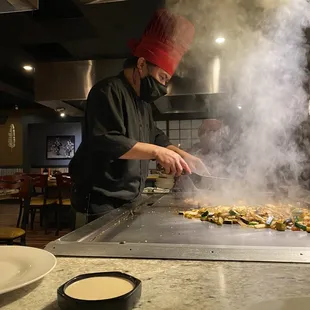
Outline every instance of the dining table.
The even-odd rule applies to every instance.
[[[6,200],[12,198],[12,195],[14,195],[18,193],[20,191],[17,189],[10,189],[6,190],[0,190],[0,200]]]

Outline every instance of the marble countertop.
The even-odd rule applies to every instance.
[[[80,274],[92,272],[109,271],[119,271],[128,273],[142,280],[142,298],[135,309],[157,310],[161,309],[182,310],[195,310],[210,309],[214,310],[251,309],[251,305],[268,300],[289,297],[310,297],[310,265],[302,264],[279,264],[232,262],[166,261],[150,260],[106,259],[74,258],[58,258],[58,263],[55,269],[42,280],[29,286],[0,296],[0,309],[5,310],[40,310],[58,309],[56,297],[57,288],[66,281]]]

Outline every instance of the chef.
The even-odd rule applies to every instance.
[[[166,135],[155,126],[152,115],[150,103],[167,94],[167,84],[171,78],[184,54],[189,48],[194,36],[194,26],[184,17],[175,15],[163,9],[156,12],[153,18],[148,25],[140,41],[131,41],[130,45],[133,56],[124,63],[124,70],[117,76],[105,79],[97,83],[91,90],[88,96],[85,115],[85,130],[81,144],[69,166],[69,170],[73,181],[72,204],[78,211],[91,214],[89,220],[99,217],[109,211],[135,201],[143,190],[148,172],[149,160],[155,160],[164,167],[167,173],[179,176],[183,170],[187,173],[204,166],[200,159],[172,145]]]
[[[219,152],[223,146],[224,141],[229,127],[224,126],[223,122],[217,119],[205,119],[198,130],[199,143],[195,144],[192,148],[190,152],[199,154],[202,156],[216,152]]]
[[[227,150],[227,140],[229,131],[227,126],[224,125],[223,122],[217,119],[207,119],[202,121],[202,123],[198,131],[199,140],[200,140],[197,144],[193,145],[189,152],[200,158],[204,162],[208,162],[208,169],[199,169],[198,171],[194,171],[196,175],[186,176],[182,176],[178,178],[175,186],[176,190],[187,191],[193,191],[197,190],[196,185],[201,182],[201,176],[210,174],[217,176],[223,175],[223,168],[226,166],[223,161]]]
[[[208,119],[203,121],[198,133],[200,141],[198,153],[192,150],[191,154],[195,154],[205,162],[208,162],[208,168],[211,175],[218,176],[228,177],[229,173],[228,169],[230,164],[231,159],[229,154],[230,146],[233,141],[233,137],[231,137],[229,127],[224,124],[221,120],[215,119]]]

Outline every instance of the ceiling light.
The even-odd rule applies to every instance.
[[[25,71],[33,71],[33,67],[30,65],[24,65],[23,68]]]
[[[60,108],[56,108],[55,111],[59,113],[60,117],[64,118],[66,116],[65,112],[65,108],[61,107]]]
[[[220,37],[216,38],[215,42],[218,44],[223,44],[225,42],[225,38],[223,37]]]

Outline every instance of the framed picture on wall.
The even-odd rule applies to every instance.
[[[47,136],[46,147],[46,158],[51,160],[54,159],[59,159],[57,160],[65,159],[69,159],[73,158],[75,151],[75,136],[71,136],[65,135],[67,136]]]

